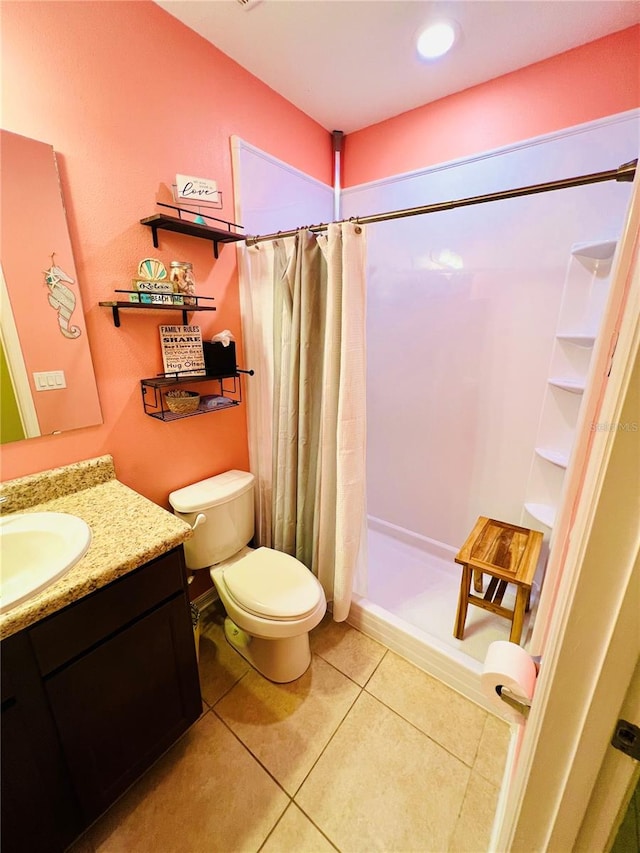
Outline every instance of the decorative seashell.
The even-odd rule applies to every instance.
[[[152,258],[148,258],[141,260],[138,266],[138,275],[142,278],[152,280],[166,279],[167,271],[164,265],[160,260]]]

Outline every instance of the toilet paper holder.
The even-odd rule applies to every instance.
[[[529,714],[532,702],[524,697],[517,697],[511,692],[507,686],[499,685],[495,687],[496,692],[500,699],[519,713],[526,719]],[[536,668],[539,673],[542,655],[530,656]]]
[[[515,698],[506,686],[498,685],[495,689],[501,700],[521,714],[525,719],[528,717],[531,705],[524,698]]]

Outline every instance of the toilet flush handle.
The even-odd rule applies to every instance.
[[[198,513],[192,525],[191,524],[192,530],[194,530],[201,524],[206,522],[206,516],[202,513]]]

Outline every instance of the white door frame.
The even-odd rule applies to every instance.
[[[636,177],[629,213],[612,271],[611,291],[599,344],[593,354],[594,380],[584,402],[585,417],[575,450],[576,458],[558,525],[560,532],[555,548],[559,562],[558,583],[543,589],[550,618],[543,633],[532,638],[532,653],[543,655],[529,721],[520,730],[518,753],[494,847],[502,851],[572,851],[601,765],[640,652],[639,620],[640,582],[638,565],[640,494],[635,476],[640,433],[616,428],[626,418],[639,418],[636,383],[640,383],[640,276],[639,269],[640,179]]]

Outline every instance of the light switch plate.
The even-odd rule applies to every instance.
[[[44,391],[59,390],[67,387],[64,371],[60,370],[55,371],[35,372],[33,374],[35,385],[37,391]]]

